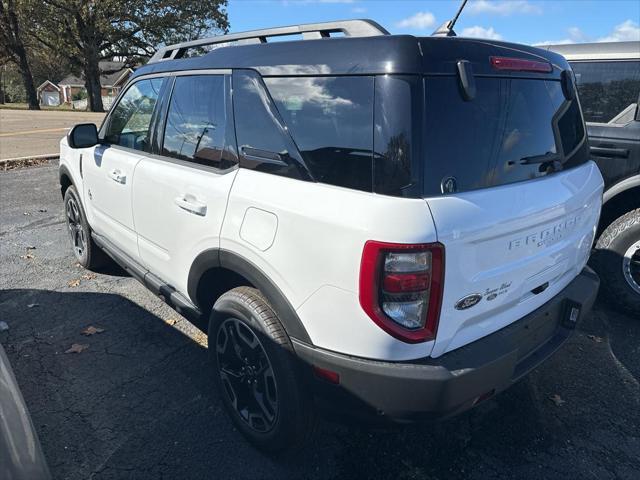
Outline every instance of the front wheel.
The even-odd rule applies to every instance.
[[[609,303],[630,314],[640,320],[640,209],[636,209],[620,217],[606,228],[598,240],[592,263],[602,280],[601,285]]]
[[[260,449],[273,452],[281,451],[302,445],[310,435],[314,422],[314,414],[309,396],[301,383],[291,343],[276,314],[268,302],[258,290],[248,287],[238,287],[222,295],[215,303],[209,325],[208,339],[210,356],[214,367],[214,377],[224,404],[235,425],[250,442]]]
[[[93,270],[103,266],[108,262],[108,258],[104,252],[96,245],[91,236],[91,230],[77,192],[73,185],[67,188],[64,197],[64,205],[67,229],[74,255],[79,264],[88,269]]]

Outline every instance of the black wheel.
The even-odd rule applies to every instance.
[[[66,222],[74,255],[78,262],[84,267],[90,269],[96,269],[102,266],[108,261],[108,257],[95,243],[91,237],[91,230],[89,226],[77,192],[74,186],[69,186],[66,191],[64,197],[64,205]]]
[[[222,295],[215,303],[209,325],[209,351],[214,367],[214,377],[225,406],[235,425],[250,442],[260,449],[275,452],[301,446],[311,434],[315,416],[308,395],[299,378],[295,357],[290,341],[271,306],[257,289],[246,287],[238,287]]]
[[[597,242],[592,264],[601,277],[601,287],[609,303],[630,314],[635,318],[640,320],[640,209],[636,209],[620,217],[605,229]]]

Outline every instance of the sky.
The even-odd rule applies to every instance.
[[[461,36],[488,38],[527,44],[580,43],[584,42],[640,40],[640,0],[469,0],[455,27],[456,33]],[[357,18],[368,18],[378,22],[393,34],[429,35],[440,25],[454,16],[462,0],[229,0],[227,9],[232,32],[313,22]]]

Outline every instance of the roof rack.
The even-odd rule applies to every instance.
[[[189,49],[224,43],[253,44],[266,43],[268,37],[273,37],[302,34],[304,40],[326,38],[332,33],[341,33],[349,37],[360,37],[388,35],[388,31],[374,21],[366,19],[359,19],[297,25],[250,31],[206,38],[181,43],[160,48],[147,63],[153,63],[161,61],[182,58]]]

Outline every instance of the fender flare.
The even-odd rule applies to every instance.
[[[189,272],[187,287],[187,292],[192,302],[196,300],[198,283],[203,274],[209,269],[222,267],[243,276],[263,294],[274,307],[285,330],[290,337],[308,344],[312,344],[309,336],[295,310],[275,283],[253,263],[231,251],[220,249],[208,249],[199,254],[193,262]]]
[[[63,164],[62,163],[59,167],[58,172],[58,176],[60,185],[62,186],[62,179],[63,175],[66,175],[71,181],[73,185],[76,185],[76,183],[73,176],[71,172],[67,166]]]
[[[640,175],[636,175],[627,178],[615,184],[604,192],[603,197],[603,204],[606,204],[610,200],[619,194],[624,192],[632,188],[640,186]]]

